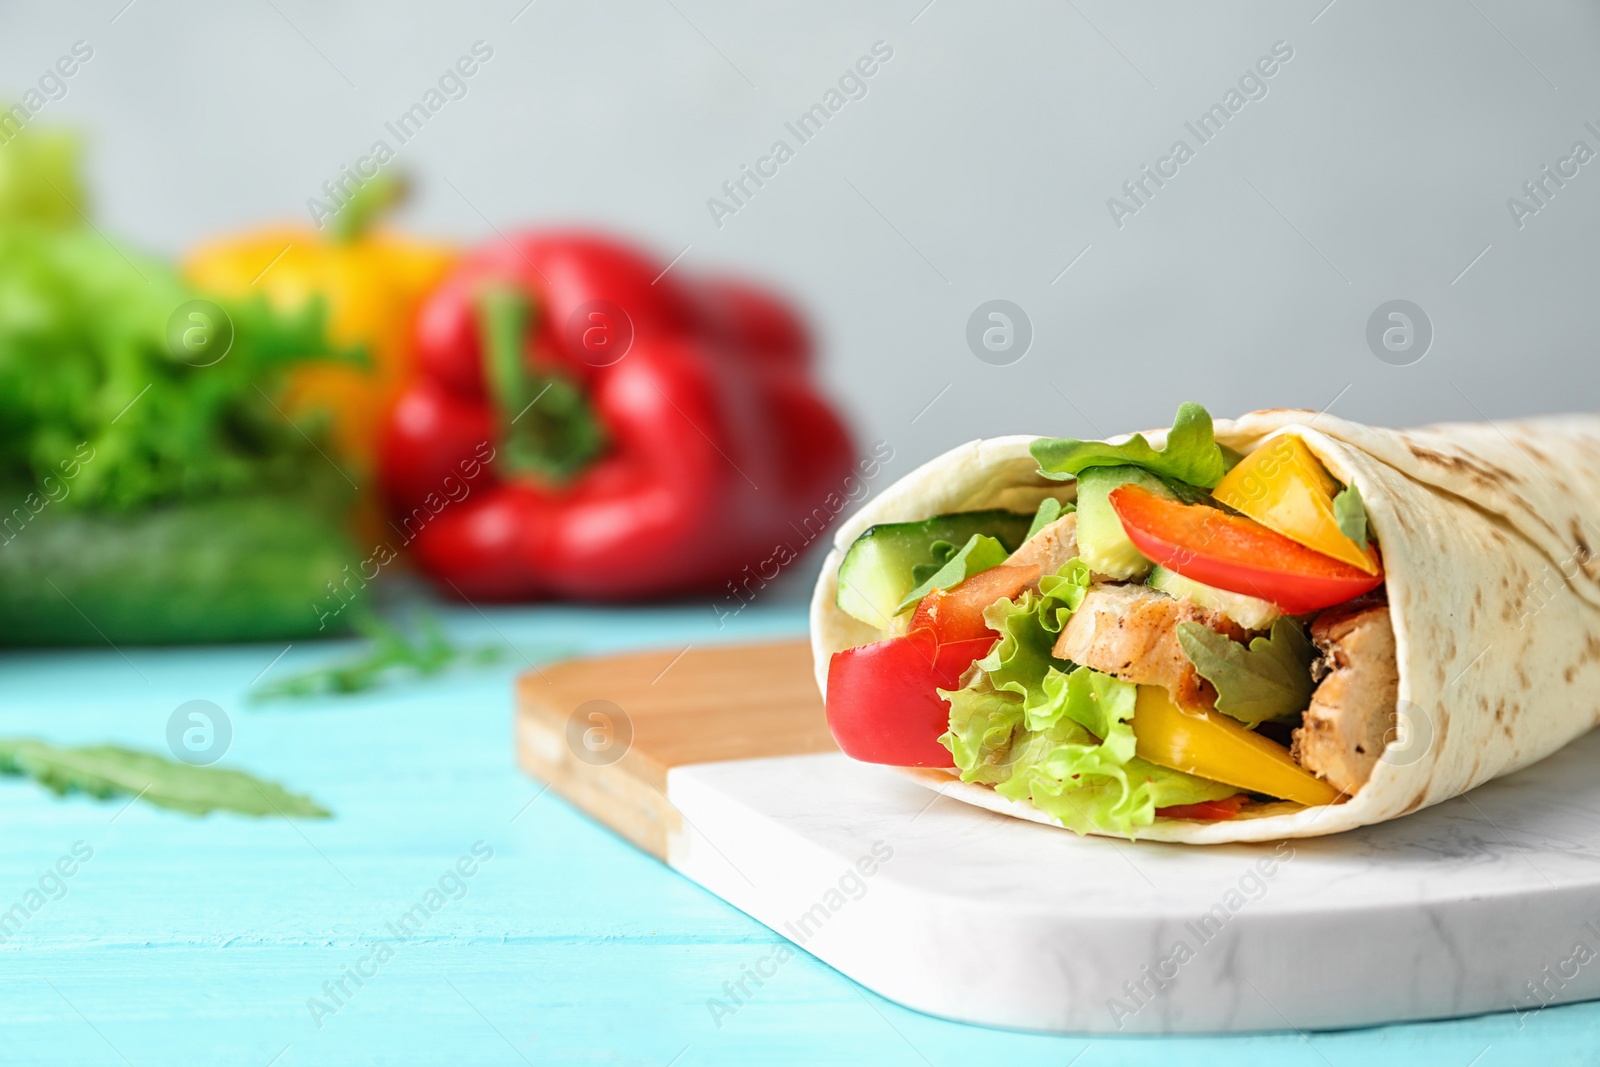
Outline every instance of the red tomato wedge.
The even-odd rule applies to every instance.
[[[910,627],[913,632],[924,628],[931,629],[940,643],[988,638],[991,642],[996,635],[986,626],[982,612],[990,605],[1003,598],[1014,598],[1040,578],[1040,566],[1012,566],[1000,565],[977,573],[947,590],[935,590],[923,598],[916,608]]]
[[[1288,614],[1303,614],[1347,601],[1382,585],[1383,574],[1370,575],[1349,564],[1314,551],[1250,519],[1204,505],[1191,505],[1160,497],[1136,485],[1124,485],[1112,491],[1109,498],[1128,536],[1143,556],[1183,576],[1220,589],[1268,600]]]
[[[1155,809],[1155,814],[1160,817],[1201,821],[1224,821],[1236,817],[1247,799],[1246,794],[1236,794],[1230,797],[1186,805],[1177,805]]]
[[[830,660],[826,702],[826,716],[833,737],[845,754],[859,761],[900,766],[953,767],[952,754],[936,740],[948,730],[949,704],[936,690],[958,688],[959,679],[973,661],[987,653],[997,637],[991,632],[984,638],[939,644],[931,630],[921,629],[903,636],[836,652]]]

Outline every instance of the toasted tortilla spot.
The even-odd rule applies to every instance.
[[[1497,486],[1502,488],[1507,481],[1519,483],[1523,481],[1520,475],[1487,462],[1470,459],[1463,456],[1445,453],[1414,443],[1408,435],[1400,434],[1407,448],[1419,460],[1468,477],[1484,487]]]
[[[1574,555],[1580,569],[1586,567],[1594,558],[1593,552],[1587,540],[1583,535],[1581,522],[1575,517],[1572,521],[1571,526],[1575,548]]]

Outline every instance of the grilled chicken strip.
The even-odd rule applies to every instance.
[[[1301,726],[1293,732],[1291,754],[1300,765],[1347,793],[1353,793],[1365,783],[1382,752],[1394,734],[1398,685],[1396,643],[1387,605],[1362,605],[1326,610],[1311,623],[1311,638],[1324,657],[1317,669],[1327,672],[1316,689]]]
[[[1048,524],[1021,545],[1005,562],[1010,566],[1039,566],[1041,576],[1056,574],[1061,567],[1078,555],[1075,533],[1077,520],[1077,513],[1070,513]]]
[[[1053,655],[1130,682],[1164,686],[1181,707],[1192,709],[1210,708],[1216,700],[1215,689],[1197,673],[1177,640],[1177,625],[1192,620],[1242,642],[1248,633],[1226,616],[1140,585],[1091,585],[1079,609],[1070,618],[1053,648]]]

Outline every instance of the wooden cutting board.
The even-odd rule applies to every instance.
[[[681,829],[682,820],[667,798],[669,771],[680,766],[838,751],[826,727],[822,702],[810,672],[811,654],[808,642],[794,642],[643,653],[564,661],[523,675],[519,682],[518,749],[522,767],[636,845],[666,862],[670,837]]]
[[[1600,734],[1591,734],[1535,767],[1396,822],[1334,837],[1263,845],[1196,847],[1089,838],[992,814],[939,796],[884,768],[857,764],[838,753],[828,734],[805,642],[637,653],[563,662],[524,675],[518,682],[517,746],[523,767],[604,824],[850,977],[893,1000],[941,1016],[990,1025],[1073,1032],[1199,1032],[1329,1028],[1512,1010],[1600,997],[1600,752]]]

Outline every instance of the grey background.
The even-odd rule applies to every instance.
[[[77,5],[6,4],[0,17],[0,89],[18,93],[80,38],[96,55],[35,121],[76,123],[87,129],[101,228],[166,252],[223,229],[273,218],[303,221],[321,182],[352,162],[478,38],[495,56],[398,156],[420,183],[403,223],[424,232],[478,240],[520,222],[584,219],[639,236],[682,269],[753,269],[796,294],[819,328],[826,379],[867,442],[883,438],[896,449],[889,477],[969,437],[1014,432],[1096,435],[1164,423],[1183,398],[1225,415],[1260,406],[1307,406],[1384,424],[1596,408],[1600,384],[1593,356],[1600,161],[1589,164],[1519,231],[1505,201],[1581,138],[1600,150],[1584,121],[1600,121],[1600,10],[1591,4],[1297,2],[1210,4],[981,4],[963,0],[747,4],[670,0],[606,4],[551,0],[417,6],[250,0],[235,4],[115,0]],[[1295,56],[1144,208],[1117,229],[1105,202],[1184,131],[1280,39]],[[705,202],[776,139],[879,39],[895,56],[737,215],[716,226]],[[1415,366],[1387,366],[1367,348],[1366,321],[1376,306],[1397,297],[1420,304],[1434,324],[1433,349]],[[1033,320],[1033,348],[1013,366],[988,366],[967,349],[966,319],[980,302],[1014,300]]]

